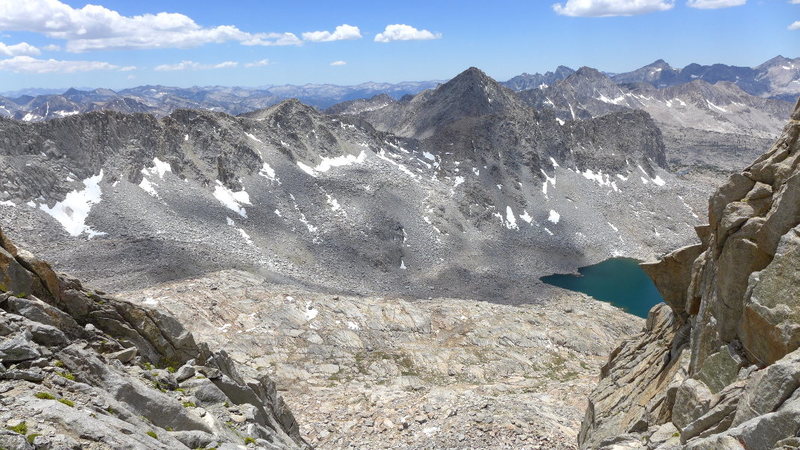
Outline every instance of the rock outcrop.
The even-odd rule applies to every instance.
[[[17,449],[40,448],[236,448],[243,445],[259,448],[305,448],[308,444],[300,437],[298,425],[269,378],[245,372],[222,351],[212,352],[206,344],[196,342],[191,334],[171,315],[143,306],[138,306],[83,287],[79,281],[55,273],[47,263],[14,246],[0,231],[0,417],[0,447]]]
[[[800,263],[800,101],[787,128],[771,149],[743,172],[734,176],[709,199],[709,227],[697,228],[702,244],[678,250],[658,262],[643,265],[667,301],[651,311],[646,330],[638,337],[625,342],[612,353],[599,385],[591,397],[578,442],[583,448],[714,449],[747,449],[798,448],[800,442]]]

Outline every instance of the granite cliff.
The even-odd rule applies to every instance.
[[[83,287],[79,281],[54,272],[49,265],[26,251],[15,247],[0,231],[0,405],[0,448],[19,449],[48,448],[129,448],[134,449],[239,448],[243,445],[253,448],[296,449],[309,447],[299,434],[299,427],[269,378],[234,363],[224,351],[212,352],[206,344],[200,343],[171,315],[149,307],[136,305]]]
[[[652,309],[644,332],[616,348],[602,371],[601,380],[590,400],[579,438],[581,448],[716,449],[800,448],[800,263],[800,101],[790,121],[773,147],[740,174],[733,175],[709,200],[709,225],[696,228],[701,242],[675,251],[656,262],[643,264],[667,302]]]

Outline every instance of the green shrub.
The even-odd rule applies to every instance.
[[[29,435],[28,435],[26,439],[29,444],[33,444],[36,438],[37,437],[42,435],[38,433],[33,433]]]
[[[72,401],[68,399],[64,398],[62,398],[58,399],[58,401],[63,404],[70,407],[74,407],[75,403]]]
[[[53,400],[57,398],[53,395],[49,393],[45,392],[37,392],[35,395],[36,398],[41,399]]]
[[[69,372],[65,371],[56,371],[56,374],[66,379],[71,381],[75,381],[76,379],[75,375]]]
[[[148,431],[146,434],[154,439],[158,440],[158,438],[157,434],[153,431]]]
[[[252,444],[256,444],[256,440],[254,438],[250,437],[245,437],[244,439],[244,443],[245,445]]]
[[[6,428],[9,430],[15,432],[22,435],[26,435],[28,430],[26,422],[21,422],[21,423],[15,426],[10,426]]]
[[[196,407],[196,404],[194,402],[188,401],[183,402],[183,404],[184,408],[192,408]]]

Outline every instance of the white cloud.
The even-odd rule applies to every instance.
[[[743,5],[746,4],[747,0],[688,0],[686,5],[693,8],[704,9],[715,9],[724,8]]]
[[[419,40],[429,40],[442,38],[440,33],[433,33],[425,29],[419,30],[411,26],[403,24],[394,24],[392,25],[387,25],[384,31],[375,36],[374,41],[384,43],[394,41]]]
[[[27,43],[23,42],[17,44],[9,45],[0,42],[0,55],[7,56],[30,55],[38,55],[42,52],[38,48]]]
[[[107,49],[185,48],[201,46],[205,44],[237,41],[244,45],[299,45],[302,41],[291,33],[249,33],[227,25],[206,28],[199,25],[186,15],[164,12],[134,16],[126,16],[102,6],[89,4],[79,9],[74,8],[58,0],[0,0],[0,29],[11,31],[24,31],[40,33],[51,38],[66,40],[66,50],[72,52]]]
[[[40,74],[57,72],[62,73],[70,73],[103,70],[130,71],[137,69],[133,66],[119,66],[105,62],[95,61],[88,61],[44,59],[39,59],[28,56],[16,56],[12,58],[0,60],[0,71],[8,71],[20,73],[36,73]]]
[[[789,25],[788,29],[791,30],[800,30],[800,21],[797,21]]]
[[[172,71],[195,70],[219,69],[230,68],[234,68],[238,66],[239,62],[227,61],[216,64],[203,64],[189,60],[185,60],[175,64],[166,64],[157,66],[153,69],[156,71]]]
[[[61,49],[61,47],[59,45],[51,44],[43,47],[42,46],[42,50],[49,51],[60,51]]]
[[[347,40],[360,39],[362,36],[358,27],[345,24],[337,26],[333,32],[327,31],[315,31],[302,33],[303,40],[314,42],[328,42],[342,40]]]
[[[244,64],[244,67],[249,68],[257,67],[261,67],[269,65],[270,61],[267,59],[263,59],[261,60],[252,62]]]
[[[800,4],[800,0],[790,0],[789,4]]]
[[[674,8],[675,0],[567,0],[565,4],[557,3],[552,5],[555,12],[561,15],[577,17],[597,17],[626,16],[637,15],[668,10]]]
[[[338,60],[330,63],[331,66],[343,66],[347,64],[346,61]]]

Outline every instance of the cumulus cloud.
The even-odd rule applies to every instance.
[[[252,62],[244,64],[244,67],[248,68],[257,67],[261,67],[269,65],[270,61],[267,59],[263,59],[261,60]]]
[[[694,8],[703,9],[715,9],[724,8],[743,5],[746,4],[747,0],[688,0],[687,6]]]
[[[157,66],[153,69],[156,71],[172,71],[195,70],[221,69],[238,67],[238,62],[231,61],[227,61],[216,64],[203,64],[189,60],[185,60],[175,64],[166,64]]]
[[[789,25],[788,29],[791,30],[800,30],[800,21],[797,21]]]
[[[315,31],[302,33],[302,38],[307,41],[314,42],[329,42],[343,40],[350,40],[359,39],[362,37],[359,27],[353,26],[347,24],[343,24],[336,27],[333,32],[327,31]]]
[[[429,40],[442,38],[440,33],[433,33],[425,29],[419,30],[412,26],[404,24],[393,24],[386,26],[384,31],[375,36],[374,41],[384,43],[394,41],[421,40]]]
[[[64,60],[46,59],[39,59],[28,56],[16,56],[12,58],[0,60],[0,71],[8,71],[20,73],[34,73],[38,74],[58,72],[59,73],[70,73],[103,70],[128,71],[135,70],[135,66],[119,66],[105,62],[95,61]]]
[[[237,41],[244,45],[299,45],[302,41],[293,33],[247,33],[233,26],[225,25],[207,28],[199,25],[191,18],[182,14],[164,12],[134,16],[124,16],[117,12],[99,5],[87,5],[78,9],[56,0],[0,0],[0,30],[37,32],[49,37],[66,40],[66,51],[81,52],[92,50],[119,49],[178,48],[195,47],[210,43]]]
[[[337,60],[330,63],[331,66],[343,66],[347,64],[346,61],[341,60]]]
[[[555,12],[561,15],[577,17],[597,17],[628,16],[644,14],[668,10],[673,8],[675,4],[675,0],[567,0],[566,3],[557,3],[552,6]]]
[[[23,42],[17,44],[9,45],[0,42],[0,55],[7,56],[32,55],[38,55],[42,52],[38,48],[27,43]]]

